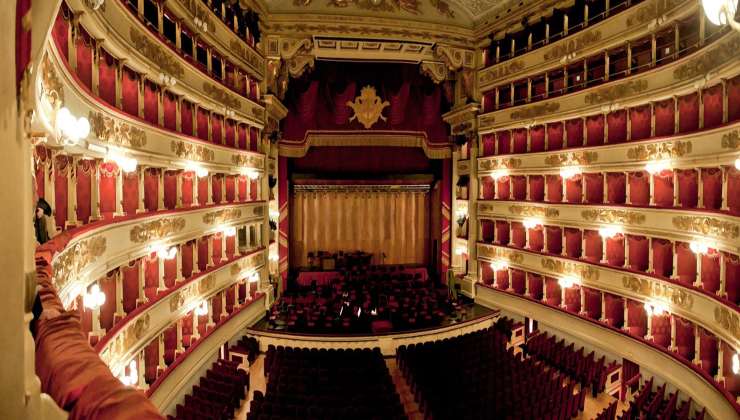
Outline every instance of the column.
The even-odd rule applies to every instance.
[[[606,323],[607,319],[605,315],[606,305],[606,295],[604,291],[600,292],[601,313],[599,321],[602,322]]]
[[[160,334],[157,336],[158,344],[158,367],[157,378],[159,375],[161,370],[162,372],[167,368],[164,358],[165,347],[164,342],[164,334]]]
[[[579,314],[581,315],[585,315],[586,314],[585,305],[585,292],[583,286],[579,286],[578,289],[579,289],[580,299],[580,310]]]
[[[603,172],[602,175],[602,193],[603,191],[602,199],[602,203],[606,204],[607,202],[608,204],[608,172]],[[587,189],[583,188],[584,192]],[[585,188],[585,183],[584,186]]]
[[[192,174],[192,180],[193,178],[192,187],[192,200],[191,207],[195,207],[199,206],[199,190],[198,186],[200,178],[197,175],[195,171],[193,171]]]
[[[145,175],[148,168],[142,165],[139,165],[137,170],[138,176],[138,197],[137,208],[136,213],[142,213],[146,212],[145,199]]]
[[[653,249],[652,245],[653,239],[652,237],[648,237],[649,245],[648,247],[649,253],[648,269],[647,272],[652,274],[654,272],[653,259]]]
[[[677,279],[677,269],[678,255],[677,257],[678,242],[674,240],[674,241],[671,242],[672,248],[672,273],[670,278],[675,279]],[[699,273],[697,271],[697,278]]]
[[[227,203],[226,195],[226,179],[228,175],[226,174],[221,174],[221,198],[221,203]]]
[[[720,166],[721,172],[721,181],[722,179],[721,187],[721,210],[725,211],[729,211],[728,202],[728,188],[729,178],[728,167],[724,166]]]
[[[183,323],[183,319],[181,318],[182,319],[178,319],[176,325],[177,325],[176,332],[177,330],[176,341],[177,345],[176,350],[176,354],[180,354],[184,353],[185,350],[182,343],[182,335]]]
[[[183,248],[186,244],[181,244],[177,245],[177,249],[178,247],[176,258],[176,275],[175,282],[178,283],[182,282],[184,279],[182,272],[183,254]]]
[[[695,280],[693,284],[694,287],[699,289],[703,288],[703,280],[701,275],[702,269],[702,254],[698,253],[696,255],[695,253],[696,263],[696,275]],[[675,251],[674,254],[675,256]],[[720,280],[721,282],[721,277]]]
[[[77,209],[76,170],[77,158],[67,155],[67,189],[68,193],[67,208],[67,216],[66,227],[74,227],[78,225],[76,209]]]
[[[207,299],[209,300],[208,305],[208,319],[206,324],[206,328],[209,329],[215,326],[215,322],[213,320],[214,316],[213,307],[213,300],[211,299]],[[222,304],[222,308],[223,310],[223,306]]]
[[[647,333],[645,337],[643,337],[647,340],[651,340],[653,339],[652,332],[652,313],[647,311],[646,310],[647,320]]]
[[[166,290],[166,286],[164,280],[165,275],[164,270],[164,258],[163,258],[158,255],[157,254],[158,270],[158,287],[157,292],[161,291]]]
[[[563,256],[567,256],[567,249],[566,234],[566,230],[565,226],[561,226],[561,255]]]
[[[227,303],[226,298],[227,290],[225,289],[219,293],[221,300],[221,309],[220,318],[222,319],[227,317],[228,313],[226,309],[226,305]]]
[[[97,159],[92,160],[91,177],[91,192],[90,196],[91,206],[91,213],[90,220],[93,221],[99,220],[101,218],[100,211],[100,206],[99,181],[100,179],[99,162]],[[52,184],[53,187],[53,183],[47,182],[44,184]]]
[[[122,272],[120,267],[116,270],[115,278],[116,286],[115,290],[116,296],[116,309],[114,317],[114,320],[123,318],[125,315],[123,308],[123,277]]]
[[[649,174],[649,205],[654,207],[655,203],[654,197],[655,193],[655,175],[651,174]]]
[[[623,235],[624,239],[625,259],[624,268],[629,268],[630,266],[630,249],[628,237],[628,234],[624,233],[626,234]]]
[[[176,208],[183,208],[183,184],[182,186],[183,180],[183,170],[179,170],[175,172],[176,178]]]
[[[567,180],[565,177],[561,176],[562,186],[562,195],[561,202],[566,203],[567,201],[567,196],[566,192],[567,188]]]
[[[676,322],[675,318],[671,313],[670,318],[671,334],[670,351],[674,352],[677,350],[676,341]]]
[[[560,307],[565,309],[566,307],[565,303],[566,295],[566,288],[562,286],[560,286],[561,292],[561,298]]]
[[[207,176],[207,195],[208,193],[207,201],[207,205],[212,205],[214,204],[213,199],[213,191],[212,184],[213,176],[210,172]]]
[[[726,292],[726,274],[725,255],[722,251],[718,250],[716,251],[719,253],[720,275],[720,285],[719,289],[717,293],[719,297],[726,297],[727,293]]]
[[[212,234],[207,236],[207,241],[208,249],[206,267],[209,268],[214,266],[213,257],[213,245],[214,235]]]
[[[601,263],[607,263],[607,246],[608,238],[600,235],[601,236],[602,246],[602,250]]]
[[[700,330],[698,325],[694,323],[694,345],[695,349],[694,353],[695,353],[692,363],[697,366],[701,367],[700,348],[701,350],[700,341]]]
[[[628,306],[629,301],[627,298],[624,298],[623,301],[623,325],[622,329],[627,332],[629,331],[629,324],[628,320],[629,310],[628,311],[629,305]]]
[[[117,165],[116,170],[116,182],[115,186],[116,188],[115,197],[116,205],[115,216],[119,217],[124,215],[123,208],[123,171],[121,167]]]
[[[161,211],[165,209],[164,202],[164,176],[165,168],[158,168],[157,171],[158,180],[157,197],[157,211]]]
[[[138,380],[137,387],[146,390],[149,386],[145,380],[145,366],[144,351],[142,350],[137,353],[135,357],[136,359],[137,366]]]
[[[226,247],[227,245],[227,236],[226,234],[222,232],[221,235],[221,261],[222,263],[226,261],[227,259]]]
[[[625,204],[629,205],[630,203],[631,205],[630,190],[630,173],[628,172],[624,172],[625,176]]]
[[[138,293],[137,306],[141,305],[146,303],[146,297],[144,293],[145,285],[146,285],[145,278],[145,261],[149,258],[147,253],[147,256],[141,257],[138,261]]]
[[[191,276],[195,276],[199,274],[200,272],[199,265],[198,239],[194,239],[191,245],[193,249],[192,254],[192,260],[193,270]]]
[[[697,170],[698,172],[697,177],[698,197],[697,208],[701,209],[704,208],[704,202],[703,197],[704,193],[703,188],[703,172],[702,168],[698,167]],[[723,180],[723,185],[724,183],[724,178]]]
[[[586,254],[586,246],[585,229],[581,229],[581,254],[579,257],[579,258],[583,258]]]
[[[715,381],[720,384],[724,384],[725,379],[724,376],[724,351],[722,343],[722,340],[718,340],[718,365],[717,374],[715,377]]]
[[[672,168],[673,188],[673,204],[674,208],[679,206],[679,189],[678,170],[674,168],[673,170]]]
[[[199,316],[195,313],[195,309],[191,312],[193,321],[192,324],[193,328],[193,332],[191,342],[191,347],[193,343],[193,340],[196,340],[200,338],[199,329],[198,327],[199,323]],[[208,303],[209,309],[209,314],[210,312],[210,306],[211,308],[210,302]]]

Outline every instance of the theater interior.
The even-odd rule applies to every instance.
[[[0,60],[8,65],[0,78],[0,167],[8,171],[0,179],[0,269],[4,276],[0,330],[0,419],[434,420],[501,419],[665,420],[740,419],[740,15],[735,0],[6,0],[0,3]]]

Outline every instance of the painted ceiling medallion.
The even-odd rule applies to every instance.
[[[352,108],[355,113],[348,121],[358,120],[367,130],[380,119],[386,122],[386,118],[382,115],[383,109],[391,104],[387,101],[383,101],[376,93],[376,89],[371,86],[367,86],[361,89],[361,94],[352,101],[347,101],[346,105]]]

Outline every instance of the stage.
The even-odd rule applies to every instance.
[[[338,271],[300,271],[297,277],[296,282],[299,287],[308,287],[315,283],[316,286],[326,286],[341,278],[343,274]],[[412,279],[417,279],[424,282],[428,281],[428,273],[426,268],[422,267],[416,267],[414,268],[405,268],[402,270],[395,271],[394,273],[410,275]]]

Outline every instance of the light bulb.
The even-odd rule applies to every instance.
[[[610,238],[614,237],[618,234],[622,233],[622,231],[621,227],[617,226],[604,226],[600,228],[599,229],[599,235],[605,238]]]
[[[508,170],[504,169],[497,169],[491,174],[491,178],[495,181],[498,181],[500,178],[508,176],[509,174]]]
[[[208,312],[208,304],[206,300],[203,300],[199,306],[195,308],[194,313],[198,316],[202,316],[207,314]]]
[[[645,170],[652,175],[657,174],[665,170],[671,169],[670,161],[666,160],[660,160],[648,162],[645,166]]]
[[[740,171],[740,158],[736,159],[734,163],[735,169]]]
[[[701,3],[703,7],[705,15],[710,22],[715,25],[724,25],[728,23],[728,17],[733,20],[737,10],[738,0],[702,0]]]
[[[232,226],[231,226],[224,228],[223,233],[228,237],[232,237],[236,235],[236,227]]]
[[[706,254],[711,246],[705,241],[692,241],[689,243],[689,247],[692,252],[696,254]]]
[[[455,249],[456,256],[457,255],[463,255],[466,251],[465,247],[459,246]]]
[[[558,280],[559,285],[564,288],[570,288],[574,286],[575,285],[579,285],[581,281],[577,278],[572,276],[566,276],[568,277],[563,277]]]
[[[273,253],[271,253],[268,258],[269,258],[269,261],[276,262],[279,260],[279,256],[277,254]]]
[[[568,179],[581,174],[581,168],[578,166],[565,166],[560,168],[560,176],[564,179]]]
[[[495,271],[500,271],[505,270],[508,268],[508,264],[506,262],[502,261],[495,261],[490,264],[492,270]]]
[[[104,293],[101,290],[98,284],[93,284],[90,289],[90,291],[83,296],[83,305],[89,309],[97,309],[105,303],[106,297]]]
[[[259,174],[256,170],[252,169],[247,169],[242,173],[245,175],[250,179],[253,180],[255,180],[259,178]]]
[[[528,229],[532,229],[538,226],[542,225],[542,221],[538,219],[532,218],[528,218],[523,221],[523,223],[524,227]]]
[[[737,375],[740,374],[740,355],[737,354],[739,353],[735,353],[732,357],[732,370],[733,374]]]
[[[660,316],[668,312],[668,306],[664,302],[658,301],[654,301],[650,302],[646,302],[644,306],[647,314],[654,316]]]

